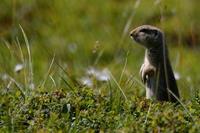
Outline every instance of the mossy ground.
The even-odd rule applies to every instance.
[[[199,54],[200,46],[199,33],[200,29],[199,24],[200,20],[199,11],[199,2],[194,0],[174,0],[158,1],[126,0],[122,1],[118,0],[62,0],[58,1],[54,0],[22,0],[18,1],[14,0],[2,0],[0,4],[0,97],[0,131],[3,132],[113,132],[199,132],[200,128],[200,95]],[[141,82],[138,74],[143,58],[144,50],[129,38],[129,31],[133,28],[143,24],[151,24],[160,27],[165,31],[167,43],[168,43],[172,65],[176,74],[179,88],[181,95],[181,104],[175,105],[171,103],[151,101],[145,99],[145,89]]]

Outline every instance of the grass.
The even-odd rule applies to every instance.
[[[22,0],[18,1],[14,0],[3,0],[0,4],[0,84],[0,131],[3,132],[113,132],[198,132],[200,128],[200,99],[199,86],[200,88],[199,64],[198,57],[200,56],[199,49],[199,13],[198,2],[194,0],[188,1],[187,0],[145,1],[140,0],[134,1],[126,0],[122,1],[112,0],[108,1],[98,0],[94,1],[90,0],[65,0],[57,1]],[[128,35],[131,28],[143,24],[151,24],[160,27],[165,31],[170,51],[170,56],[173,68],[180,78],[177,80],[181,96],[182,105],[174,105],[168,102],[162,103],[145,99],[145,90],[138,73],[143,59],[144,50],[133,42]]]

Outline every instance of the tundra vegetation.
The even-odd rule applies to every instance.
[[[199,132],[200,128],[200,71],[199,67],[200,47],[200,15],[199,0],[150,0],[146,1],[140,0],[58,0],[1,0],[0,5],[0,132],[99,132],[101,131],[114,132]],[[178,105],[167,102],[158,102],[145,99],[145,89],[138,74],[143,59],[144,49],[132,42],[129,36],[129,31],[133,28],[143,24],[150,24],[161,28],[165,33],[170,55],[172,65],[178,84],[181,97]]]

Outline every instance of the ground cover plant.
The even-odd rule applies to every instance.
[[[54,0],[18,0],[2,0],[0,4],[0,131],[3,132],[199,132],[200,128],[200,91],[199,58],[200,54],[199,50],[199,34],[199,2],[195,0],[151,0],[147,1],[137,0],[112,0],[108,1],[104,0],[62,0],[58,1]],[[170,51],[170,56],[181,95],[180,104],[176,105],[168,102],[158,102],[145,99],[145,90],[138,73],[143,59],[144,49],[132,42],[129,36],[129,32],[132,28],[144,24],[149,24],[157,26],[164,30],[166,35]]]

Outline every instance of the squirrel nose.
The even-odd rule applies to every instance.
[[[138,33],[132,32],[131,31],[130,35],[132,39],[136,39],[138,35],[136,34]]]
[[[133,37],[135,35],[132,33],[130,33],[130,36]]]
[[[130,36],[133,37],[135,36],[135,32],[137,31],[133,30],[130,32]]]

